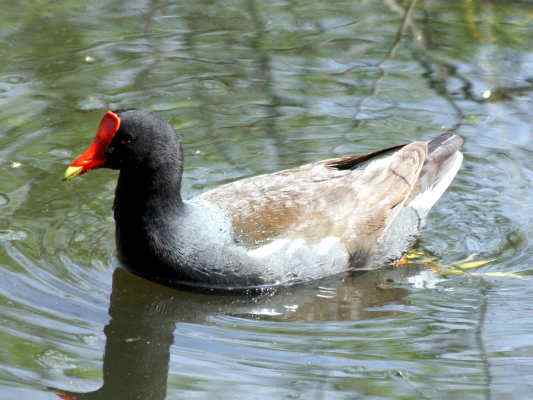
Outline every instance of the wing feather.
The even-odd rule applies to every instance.
[[[252,177],[224,185],[203,194],[199,197],[222,209],[232,221],[235,240],[248,248],[255,248],[280,237],[317,241],[330,236],[336,237],[343,243],[350,254],[371,253],[390,219],[415,191],[422,167],[427,157],[427,145],[424,141],[397,146],[362,156],[351,156],[327,160],[272,174]]]

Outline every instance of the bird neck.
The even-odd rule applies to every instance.
[[[183,205],[181,194],[181,184],[182,170],[180,165],[172,162],[158,164],[155,168],[123,168],[120,172],[115,195],[114,211],[117,224],[134,225],[145,222],[157,221],[166,216],[176,215],[178,211]]]

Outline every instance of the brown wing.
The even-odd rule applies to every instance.
[[[385,150],[363,156],[353,156],[327,160],[271,174],[248,178],[224,185],[202,194],[201,198],[223,209],[232,220],[236,240],[249,247],[259,246],[277,238],[301,238],[307,241],[318,241],[329,236],[337,237],[344,243],[350,254],[362,251],[371,251],[373,245],[381,235],[391,210],[405,201],[416,188],[417,180],[427,155],[427,145],[424,141],[387,149],[387,151],[398,150],[389,157],[383,157]]]

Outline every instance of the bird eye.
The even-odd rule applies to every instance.
[[[121,140],[120,142],[122,145],[126,145],[131,143],[133,141],[133,137],[129,135],[125,135]]]

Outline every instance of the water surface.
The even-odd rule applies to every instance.
[[[0,399],[55,399],[61,389],[80,399],[353,399],[477,399],[530,398],[533,387],[533,244],[533,141],[531,111],[533,107],[533,5],[523,1],[257,1],[253,0],[180,2],[146,1],[3,3],[0,20],[0,333]],[[171,122],[184,138],[186,162],[184,194],[187,198],[226,182],[334,156],[365,151],[432,136],[450,128],[466,138],[464,166],[451,188],[435,208],[416,248],[437,261],[336,278],[259,297],[198,294],[168,289],[136,277],[117,267],[111,209],[116,172],[98,170],[68,185],[60,180],[66,164],[90,142],[104,109],[133,107],[156,110]],[[444,277],[434,269],[469,257],[494,261],[468,274]]]

